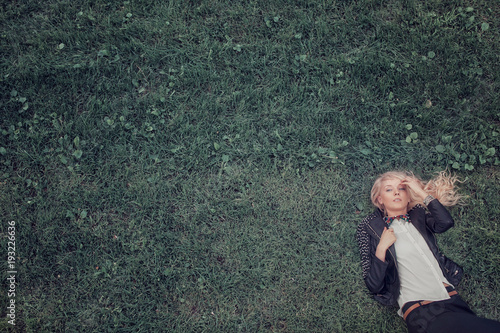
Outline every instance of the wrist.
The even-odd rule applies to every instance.
[[[432,195],[427,195],[423,201],[424,205],[427,206],[431,201],[435,199]]]
[[[389,245],[388,247],[387,245],[382,243],[381,241],[380,243],[378,243],[377,247],[377,251],[386,251],[389,249]]]
[[[415,193],[420,199],[420,200],[424,201],[428,195],[428,194],[425,190],[421,189]]]
[[[388,250],[390,246],[388,246],[385,244],[379,243],[376,249],[377,252],[384,252],[384,253]]]

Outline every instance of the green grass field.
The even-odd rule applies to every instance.
[[[16,332],[407,332],[395,309],[382,307],[369,297],[362,278],[354,228],[372,209],[368,193],[377,174],[393,169],[411,170],[426,179],[447,168],[464,180],[460,192],[468,196],[467,205],[450,209],[457,226],[437,239],[444,253],[464,267],[466,273],[458,291],[479,315],[500,321],[500,138],[499,85],[500,7],[496,1],[412,1],[254,0],[126,1],[8,0],[0,4],[0,192],[1,242],[0,331]],[[16,296],[9,297],[8,222],[15,221]],[[15,327],[10,324],[8,305],[15,299]]]

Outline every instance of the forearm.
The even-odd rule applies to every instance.
[[[383,244],[379,244],[376,249],[375,256],[380,260],[383,262],[385,262],[386,252],[388,248],[387,247],[382,245]]]
[[[427,208],[430,213],[430,217],[428,217],[426,223],[432,232],[436,233],[440,233],[444,232],[454,226],[454,221],[452,217],[446,208],[437,200],[432,200],[427,206]]]

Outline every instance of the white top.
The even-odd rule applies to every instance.
[[[437,301],[449,299],[450,297],[443,283],[450,284],[444,276],[437,261],[420,232],[416,229],[412,223],[398,219],[393,221],[390,228],[392,228],[397,239],[394,244],[396,253],[400,283],[400,294],[398,298],[399,309],[398,314],[403,317],[402,308],[406,302],[424,300],[433,301]]]

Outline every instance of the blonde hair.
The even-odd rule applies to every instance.
[[[389,179],[397,179],[402,181],[406,178],[412,178],[418,182],[427,193],[437,199],[445,206],[453,206],[459,204],[463,204],[463,196],[457,193],[457,188],[455,184],[457,181],[460,182],[457,177],[446,171],[442,171],[437,174],[437,176],[426,182],[422,181],[411,172],[403,171],[390,171],[379,176],[376,180],[371,190],[371,200],[374,205],[383,211],[384,211],[384,207],[379,203],[377,199],[380,194],[382,182]],[[409,188],[408,195],[409,193],[410,201],[408,207],[409,210],[418,204],[423,204],[422,200],[416,196],[414,192]]]

